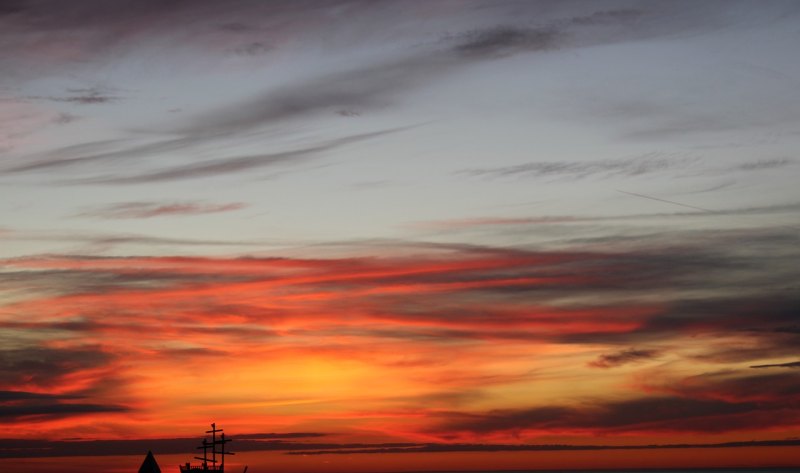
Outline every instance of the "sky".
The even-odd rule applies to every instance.
[[[800,157],[800,60],[800,3],[795,1],[413,0],[394,1],[4,0],[0,2],[0,423],[0,466],[20,472],[134,471],[150,448],[166,473],[188,460],[211,421],[233,437],[234,471],[349,472],[570,468],[800,466]]]

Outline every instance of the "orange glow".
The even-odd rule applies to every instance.
[[[0,320],[8,330],[38,331],[30,356],[48,357],[47,376],[25,372],[1,389],[54,396],[55,407],[71,414],[10,419],[6,426],[24,437],[135,438],[145,436],[193,436],[212,418],[232,432],[316,432],[340,436],[333,443],[427,442],[620,444],[645,434],[654,443],[738,441],[754,437],[778,439],[798,430],[791,378],[774,378],[773,383],[786,383],[786,394],[748,394],[742,374],[720,371],[716,361],[685,360],[706,346],[706,336],[717,337],[714,326],[697,327],[691,339],[666,340],[645,350],[614,351],[614,338],[641,332],[668,307],[660,301],[578,303],[514,298],[515,291],[554,291],[563,286],[599,284],[590,273],[577,278],[561,268],[582,261],[600,265],[609,256],[577,253],[522,257],[467,257],[373,258],[329,260],[164,258],[11,260],[5,264],[28,272],[80,271],[87,278],[109,278],[100,291],[81,284],[39,288],[0,308]],[[754,464],[741,456],[758,450],[741,448],[731,455],[713,456],[709,449],[677,451],[481,452],[397,454],[315,455],[307,459],[263,453],[289,471],[333,471],[530,468],[575,468]],[[776,449],[770,464],[792,463],[788,449]],[[384,470],[374,466],[391,458]]]

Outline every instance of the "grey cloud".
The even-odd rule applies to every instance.
[[[489,217],[466,219],[417,222],[411,224],[414,228],[454,231],[485,227],[502,227],[536,225],[557,225],[634,220],[673,218],[708,218],[717,216],[785,214],[800,212],[800,203],[793,203],[714,210],[630,192],[618,191],[633,196],[642,197],[674,205],[695,209],[695,212],[643,213],[594,217],[586,215],[563,215],[516,217]]]
[[[796,161],[788,158],[776,158],[772,159],[764,159],[739,165],[736,169],[746,171],[754,171],[780,168],[796,164]]]
[[[620,176],[634,176],[684,168],[696,160],[692,158],[654,153],[635,158],[598,160],[592,161],[555,161],[533,162],[510,166],[487,168],[464,169],[458,173],[469,176],[498,178],[515,177],[558,177],[574,179],[581,179],[589,177],[595,177],[606,178]]]
[[[67,157],[57,155],[40,160],[27,158],[24,164],[7,168],[6,173],[30,172],[124,159],[128,160],[172,151],[198,149],[217,140],[276,123],[298,119],[320,113],[333,113],[344,110],[369,110],[391,105],[402,92],[442,77],[472,63],[506,55],[543,51],[558,47],[576,47],[648,35],[638,30],[631,37],[623,34],[629,23],[649,14],[622,9],[590,11],[585,14],[568,14],[562,19],[549,19],[542,27],[508,24],[475,29],[452,35],[432,47],[418,47],[402,57],[390,58],[359,68],[331,73],[279,87],[238,103],[221,107],[172,130],[178,137],[145,144],[123,145],[106,151]],[[242,1],[236,9],[225,8],[244,18],[218,17],[223,8],[213,2],[175,2],[165,6],[161,2],[123,3],[120,7],[109,8],[107,3],[92,1],[50,8],[25,4],[30,10],[17,20],[24,23],[29,14],[37,16],[41,27],[60,31],[83,26],[101,37],[118,29],[129,35],[143,34],[151,28],[163,28],[167,17],[180,14],[182,24],[205,24],[211,20],[217,30],[237,35],[250,28],[251,14],[246,19],[243,13],[262,8],[279,15],[299,15],[296,5],[289,2],[265,5]],[[138,183],[205,176],[240,171],[287,158],[279,152],[208,162],[134,175],[108,175],[79,182]],[[515,173],[580,177],[591,174],[626,175],[653,172],[669,164],[662,160],[652,160],[646,163],[541,163],[504,170],[471,170],[472,174],[503,175]],[[97,103],[118,98],[90,89],[74,89],[76,96],[58,99],[80,103]],[[664,28],[644,29],[656,37],[676,29],[668,12]],[[132,18],[152,18],[160,21],[140,21],[136,23],[150,25],[141,31],[123,26]],[[267,43],[259,39],[245,46],[245,52],[262,51]],[[316,13],[341,4],[336,2],[323,2],[311,10]],[[530,9],[531,17],[542,8],[534,4]],[[380,6],[373,6],[369,14],[379,14]],[[655,10],[671,10],[662,6]]]
[[[602,368],[611,368],[621,366],[627,364],[650,360],[659,357],[661,353],[659,350],[639,349],[632,348],[626,350],[610,353],[600,355],[597,359],[588,363],[589,367]]]
[[[67,89],[68,96],[29,97],[32,99],[43,99],[58,102],[62,102],[83,105],[91,105],[102,104],[117,101],[121,99],[121,97],[110,95],[104,92],[104,90],[99,88],[80,88],[76,89]]]
[[[397,128],[348,136],[335,139],[310,147],[289,151],[257,155],[253,155],[225,158],[190,164],[133,176],[107,177],[92,178],[68,182],[75,184],[134,184],[152,182],[158,182],[223,175],[241,171],[289,163],[296,163],[309,160],[324,152],[329,151],[353,143],[408,129],[409,127]]]
[[[569,19],[567,22],[575,25],[598,25],[610,23],[627,23],[635,21],[643,17],[645,13],[641,10],[633,9],[618,9],[616,10],[599,11],[585,16],[577,16]]]
[[[601,11],[598,18],[578,17],[577,21],[559,21],[541,28],[507,25],[489,27],[446,36],[436,47],[419,49],[410,54],[376,63],[361,68],[336,72],[279,88],[230,107],[224,107],[179,130],[194,135],[213,134],[246,129],[274,121],[300,118],[307,115],[332,110],[366,109],[390,105],[398,94],[418,85],[422,85],[475,62],[509,55],[547,50],[561,45],[576,46],[590,40],[567,42],[563,33],[566,28],[582,24],[612,23],[615,17],[622,22],[628,15]],[[607,41],[602,33],[591,37],[601,42]],[[581,23],[580,18],[588,18]]]
[[[53,120],[54,123],[61,125],[65,125],[71,123],[80,119],[82,117],[67,113],[59,113]]]
[[[234,53],[243,56],[257,56],[265,54],[275,49],[271,46],[260,42],[253,42],[248,44],[234,48]]]
[[[544,51],[555,48],[559,42],[561,32],[554,28],[530,29],[524,29],[513,27],[497,27],[492,29],[472,31],[457,36],[453,50],[458,54],[471,59],[500,57],[522,52]]]
[[[78,216],[108,219],[140,219],[165,216],[197,215],[235,211],[243,208],[247,205],[240,203],[212,204],[198,202],[123,202],[81,212]]]
[[[361,113],[355,110],[343,109],[336,111],[336,114],[345,117],[356,117],[361,115]]]
[[[86,95],[82,96],[60,97],[51,97],[50,100],[62,102],[73,103],[84,105],[90,105],[107,103],[113,101],[119,100],[119,98],[110,96],[94,95]]]
[[[0,234],[0,239],[15,241],[40,241],[84,244],[102,247],[112,246],[122,244],[181,246],[216,246],[245,247],[262,247],[271,245],[276,242],[262,241],[223,240],[169,238],[163,237],[133,234],[78,233],[54,231],[42,232],[18,232],[6,234]],[[288,242],[280,242],[280,244],[288,244]]]
[[[177,138],[137,145],[126,145],[123,140],[107,140],[80,144],[58,149],[32,157],[32,162],[4,169],[3,173],[18,173],[71,167],[107,161],[116,161],[130,158],[146,156],[162,152],[175,151],[189,147],[193,142],[191,138]],[[40,157],[44,159],[35,159]]]

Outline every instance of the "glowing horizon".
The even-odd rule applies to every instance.
[[[796,451],[800,428],[798,172],[800,66],[794,59],[800,14],[794,1],[737,2],[537,1],[277,1],[193,2],[20,0],[0,9],[0,330],[0,413],[9,446],[0,448],[0,465],[30,473],[48,470],[69,447],[100,449],[80,461],[102,466],[102,455],[133,455],[143,439],[156,441],[173,469],[184,442],[214,421],[242,441],[242,458],[265,469],[270,461],[289,473],[504,469],[800,466]],[[80,467],[76,457],[61,459],[65,469]]]

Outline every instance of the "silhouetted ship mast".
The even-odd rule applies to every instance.
[[[202,460],[201,465],[192,465],[188,462],[184,465],[180,465],[180,469],[181,473],[194,472],[224,472],[225,466],[225,455],[234,455],[234,453],[225,450],[225,444],[232,441],[231,439],[226,439],[222,429],[216,429],[215,423],[211,424],[212,429],[205,432],[211,434],[211,440],[204,438],[201,446],[196,448],[203,450],[203,457],[196,456],[195,459]],[[218,440],[217,433],[222,433]]]

